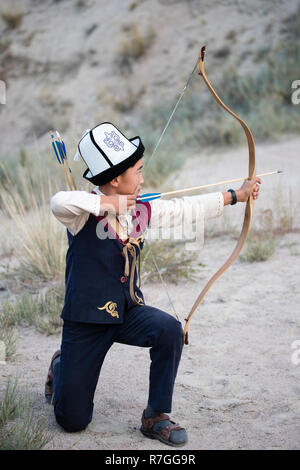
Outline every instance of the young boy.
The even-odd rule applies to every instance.
[[[66,431],[73,432],[85,429],[92,419],[94,395],[103,361],[107,352],[114,342],[149,348],[151,360],[148,403],[142,415],[141,431],[146,437],[155,438],[168,445],[179,446],[187,443],[187,434],[185,429],[172,421],[166,413],[171,413],[173,389],[183,345],[183,334],[181,323],[164,311],[146,304],[141,290],[137,283],[137,264],[147,229],[159,229],[163,227],[167,218],[172,227],[183,224],[187,212],[195,214],[193,221],[221,216],[224,205],[240,202],[246,202],[251,194],[257,199],[259,178],[244,182],[240,190],[166,200],[158,199],[151,202],[135,202],[143,184],[142,163],[144,147],[139,136],[128,140],[113,124],[105,122],[88,131],[79,142],[77,156],[83,159],[88,167],[83,176],[96,186],[91,193],[80,191],[61,191],[51,198],[51,208],[57,219],[67,227],[69,246],[66,258],[66,284],[65,303],[62,311],[63,327],[61,349],[55,353],[51,361],[44,393],[49,401],[53,400],[56,420]]]

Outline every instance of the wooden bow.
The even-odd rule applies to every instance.
[[[243,224],[240,236],[236,245],[232,253],[227,260],[217,272],[210,279],[202,290],[195,302],[187,318],[185,319],[186,323],[184,329],[184,338],[185,344],[188,344],[188,332],[189,324],[193,315],[198,307],[203,301],[205,296],[209,290],[228,268],[235,262],[244,246],[248,236],[252,219],[253,205],[253,199],[251,194],[246,205]],[[249,153],[249,160],[248,179],[253,179],[256,175],[256,156],[254,139],[250,130],[244,121],[235,113],[226,106],[214,90],[206,76],[204,64],[205,45],[201,50],[201,54],[199,60],[200,71],[199,75],[203,76],[203,79],[216,101],[230,114],[237,119],[243,128],[247,138]]]

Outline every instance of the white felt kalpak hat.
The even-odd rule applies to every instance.
[[[78,144],[78,150],[73,160],[79,160],[80,156],[89,168],[84,172],[83,177],[92,183],[100,186],[110,181],[121,174],[136,163],[143,155],[145,149],[139,136],[133,138],[128,140],[111,122],[105,122],[98,125],[91,130],[87,130],[81,139]]]

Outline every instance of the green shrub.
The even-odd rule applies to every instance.
[[[19,325],[28,326],[34,326],[39,332],[47,334],[56,334],[60,331],[62,323],[60,316],[63,307],[64,299],[64,285],[62,284],[48,290],[45,295],[36,295],[24,294],[18,299],[14,303],[10,302],[5,302],[2,306],[0,314],[0,322],[2,329],[3,336],[11,327]],[[3,339],[5,343],[5,337]]]
[[[9,10],[8,9],[6,10],[2,10],[1,13],[1,17],[4,22],[9,29],[17,29],[22,23],[23,18],[24,14],[21,11],[13,9]]]
[[[184,245],[177,242],[168,240],[169,241],[159,241],[151,242],[151,244],[146,243],[142,251],[141,272],[143,281],[156,282],[160,282],[160,274],[164,281],[177,284],[183,280],[195,280],[199,267],[203,267],[203,265],[195,260],[195,253],[184,249]]]
[[[268,260],[274,253],[276,245],[276,241],[274,237],[270,236],[266,238],[264,237],[261,238],[257,236],[253,238],[248,239],[245,252],[240,256],[240,260],[244,262],[259,262]]]
[[[152,44],[155,37],[154,31],[150,28],[146,31],[141,31],[139,25],[135,24],[123,26],[123,32],[117,53],[117,63],[122,69],[126,69],[130,72],[133,64],[135,61],[145,55],[145,54]]]
[[[0,396],[0,450],[40,450],[54,437],[47,431],[47,417],[38,416],[34,409],[34,404],[30,399],[28,394],[21,394],[18,385],[18,379],[13,380],[9,378],[6,385],[4,396]]]

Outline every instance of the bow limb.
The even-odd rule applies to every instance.
[[[188,330],[191,319],[197,308],[203,301],[206,294],[214,284],[237,259],[246,242],[249,232],[252,219],[253,207],[253,199],[251,194],[246,205],[244,219],[242,229],[237,243],[231,255],[216,273],[212,276],[203,289],[196,300],[188,316],[185,320],[186,322],[184,330],[184,338],[185,344],[188,344]],[[254,178],[256,174],[256,156],[254,139],[250,130],[246,124],[240,117],[224,104],[211,85],[205,73],[204,61],[205,45],[201,50],[201,54],[199,60],[200,74],[216,101],[230,114],[240,123],[243,128],[247,138],[249,154],[249,160],[248,179]]]

